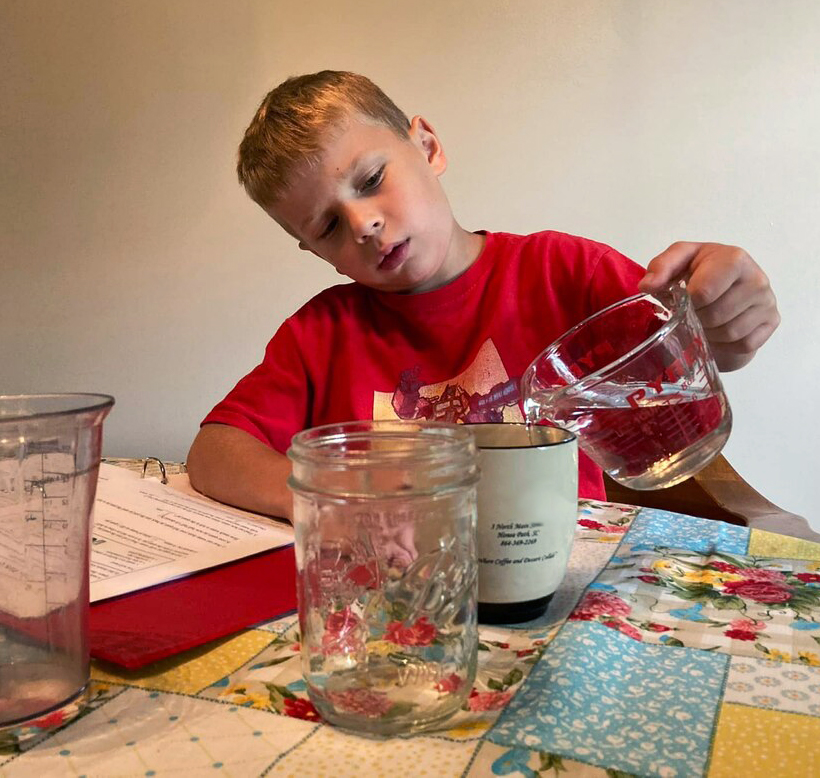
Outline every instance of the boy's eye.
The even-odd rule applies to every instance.
[[[338,221],[336,217],[332,217],[324,228],[319,236],[320,240],[326,238],[330,236],[334,230]]]
[[[384,173],[384,166],[382,166],[368,177],[363,183],[361,188],[363,192],[374,188],[380,184]]]

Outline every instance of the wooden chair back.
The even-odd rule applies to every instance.
[[[820,533],[813,531],[805,518],[786,511],[767,500],[752,487],[732,468],[723,455],[719,455],[699,473],[678,485],[662,490],[634,490],[623,486],[604,474],[605,486],[608,501],[658,508],[760,529],[813,541],[820,542]]]

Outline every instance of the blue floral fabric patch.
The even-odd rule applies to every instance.
[[[625,537],[626,542],[633,546],[681,548],[706,554],[717,552],[739,554],[745,554],[748,548],[750,533],[750,528],[708,519],[693,517],[657,509],[643,508],[634,520]]]
[[[729,657],[711,652],[644,644],[599,624],[587,622],[568,622],[532,671],[527,683],[509,704],[486,737],[498,745],[543,751],[640,775],[677,776],[703,774],[709,753],[710,740]]]

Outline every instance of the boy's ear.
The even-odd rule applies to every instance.
[[[442,175],[447,167],[447,159],[441,142],[436,132],[430,123],[419,115],[413,117],[409,131],[410,139],[422,152],[436,176]]]
[[[321,259],[324,259],[306,244],[299,239],[298,244],[299,249],[310,252],[315,256]]]
[[[301,241],[297,243],[300,250],[307,251],[323,261],[327,263],[333,265],[330,261],[323,257],[314,250]],[[344,276],[344,273],[336,268],[336,272]]]

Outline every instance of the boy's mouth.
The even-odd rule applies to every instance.
[[[383,255],[378,265],[378,269],[384,271],[393,270],[403,263],[408,254],[409,238],[388,247],[388,249]]]

